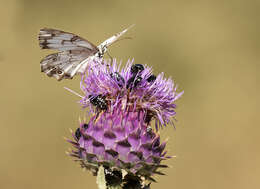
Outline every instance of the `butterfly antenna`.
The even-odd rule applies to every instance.
[[[111,45],[117,41],[118,41],[121,36],[125,34],[128,30],[134,26],[134,24],[132,25],[131,26],[116,34],[106,40],[97,47],[100,48],[107,47]]]
[[[114,42],[112,43],[114,44],[118,42],[119,41],[127,39],[134,39],[131,37],[125,37],[118,39]]]

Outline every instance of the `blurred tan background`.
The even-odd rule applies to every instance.
[[[1,151],[0,166],[0,189],[7,189],[55,189],[59,188],[68,189],[97,188],[94,177],[90,173],[81,171],[78,164],[65,155],[65,151],[71,146],[62,139],[70,136],[69,128],[75,129],[78,125],[78,117],[84,113],[77,103],[78,98],[63,89],[64,85],[79,92],[79,78],[69,81],[57,82],[40,73],[39,61],[46,55],[52,52],[40,50],[37,39],[39,28],[52,27],[75,33],[97,44],[132,24],[137,25],[126,34],[134,40],[124,40],[110,47],[111,56],[124,60],[135,57],[136,62],[152,65],[156,73],[164,71],[167,77],[172,76],[179,85],[181,90],[185,90],[184,96],[178,101],[176,131],[170,126],[161,131],[163,139],[169,138],[168,147],[169,153],[178,157],[167,162],[173,167],[164,171],[168,176],[157,176],[158,183],[152,185],[153,189],[166,188],[191,189],[255,189],[260,188],[260,164],[259,135],[260,131],[258,113],[259,102],[258,98],[259,88],[257,83],[259,71],[260,49],[260,28],[259,24],[260,12],[260,2],[256,0],[220,0],[208,1],[204,0],[194,1],[184,0],[180,1],[122,0],[101,1],[35,0],[0,0],[0,63],[1,67],[0,86],[1,91],[0,106],[0,147]]]

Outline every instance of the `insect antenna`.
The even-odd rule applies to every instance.
[[[133,39],[133,37],[122,37],[124,38],[120,38],[113,42],[113,44],[114,44],[122,40],[129,39]]]

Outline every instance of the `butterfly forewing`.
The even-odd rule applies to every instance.
[[[44,49],[56,49],[60,51],[73,50],[81,50],[88,51],[92,53],[97,53],[98,49],[95,45],[88,41],[74,34],[67,32],[66,32],[59,30],[45,28],[40,30],[39,37],[39,43],[41,48]]]
[[[62,80],[64,78],[72,78],[78,72],[75,70],[80,68],[80,63],[85,59],[96,54],[98,52],[98,48],[94,45],[88,41],[74,34],[58,30],[45,28],[40,30],[39,37],[39,44],[42,49],[55,49],[61,51],[57,53],[51,54],[45,57],[40,63],[41,67],[41,71],[45,73],[50,77],[54,77],[58,80]]]

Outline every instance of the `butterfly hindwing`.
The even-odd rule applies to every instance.
[[[72,50],[68,51],[60,52],[52,54],[51,54],[45,57],[40,63],[41,67],[41,71],[45,73],[50,77],[54,77],[58,80],[62,80],[63,78],[67,79],[71,79],[77,72],[77,71],[80,67],[80,63],[89,56],[87,53],[80,53],[80,51],[74,50],[75,51]]]

